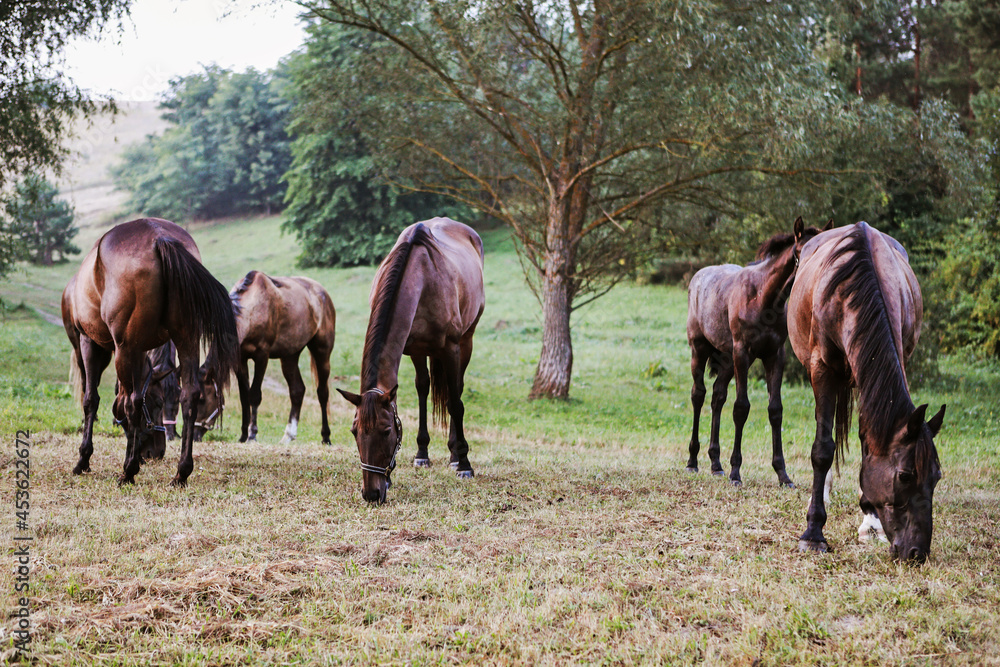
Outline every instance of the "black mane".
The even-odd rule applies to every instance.
[[[788,248],[794,245],[795,241],[794,235],[790,233],[778,233],[762,243],[757,252],[755,262],[759,262],[779,254]]]
[[[882,287],[875,264],[866,225],[860,224],[844,238],[830,258],[831,263],[843,257],[847,258],[836,270],[823,295],[826,300],[836,298],[835,292],[840,291],[846,300],[846,306],[856,314],[857,326],[853,337],[848,343],[851,355],[859,363],[851,365],[852,378],[857,388],[859,415],[867,432],[863,445],[873,446],[874,454],[885,455],[899,421],[909,416],[914,409],[906,382],[902,360],[897,352]],[[843,434],[838,423],[837,443],[839,448],[847,439],[850,423],[849,411]]]
[[[366,334],[362,357],[361,386],[362,391],[375,388],[378,380],[378,363],[385,341],[389,334],[397,296],[413,246],[421,245],[430,248],[435,248],[433,238],[425,225],[418,223],[414,228],[410,238],[400,243],[392,250],[387,258],[387,266],[376,289]]]

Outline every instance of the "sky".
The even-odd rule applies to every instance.
[[[275,66],[280,58],[299,47],[304,40],[304,31],[298,17],[301,8],[286,0],[134,0],[131,11],[131,20],[126,20],[123,32],[107,28],[97,39],[77,40],[66,49],[66,72],[82,89],[101,94],[109,94],[122,101],[159,100],[170,79],[200,71],[203,65],[214,64],[237,71],[252,67],[263,71]]]

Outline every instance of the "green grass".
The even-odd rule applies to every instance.
[[[935,531],[930,562],[919,569],[893,563],[886,547],[856,541],[858,446],[852,447],[835,486],[826,533],[835,553],[819,556],[796,552],[809,495],[813,399],[808,386],[785,385],[784,442],[789,471],[799,488],[778,489],[770,460],[765,387],[752,382],[741,490],[709,475],[684,473],[691,418],[689,360],[684,334],[685,296],[681,288],[625,285],[573,315],[574,377],[570,402],[526,401],[540,347],[539,310],[503,231],[485,233],[487,301],[466,383],[466,422],[476,479],[462,483],[448,470],[443,432],[432,430],[431,470],[399,466],[386,506],[374,509],[361,501],[357,451],[348,429],[353,410],[336,395],[332,407],[333,446],[320,446],[315,388],[309,386],[297,443],[278,446],[288,408],[278,364],[269,366],[258,445],[237,444],[238,418],[232,408],[209,442],[195,444],[195,470],[185,491],[167,488],[178,453],[171,444],[166,461],[146,464],[133,488],[117,489],[125,439],[110,423],[111,373],[106,374],[92,474],[73,477],[81,412],[67,393],[69,347],[62,329],[39,318],[34,308],[58,315],[58,296],[76,265],[27,269],[0,286],[0,298],[26,307],[7,311],[0,329],[0,425],[7,443],[19,427],[32,430],[33,613],[36,658],[43,664],[567,664],[998,664],[1000,652],[1000,473],[996,405],[1000,367],[960,356],[945,357],[939,383],[913,391],[916,403],[949,404],[944,428],[937,440],[945,475],[935,494]],[[191,227],[207,265],[228,287],[252,268],[279,275],[304,272],[327,286],[339,313],[332,385],[356,390],[372,269],[296,270],[296,240],[278,233],[278,218],[258,218]],[[413,452],[416,406],[412,367],[404,358],[399,378],[405,462]],[[733,431],[730,400],[723,419],[723,455],[728,459]],[[9,480],[0,492],[13,502],[12,450],[1,456]],[[0,568],[0,590],[13,591],[10,568]]]

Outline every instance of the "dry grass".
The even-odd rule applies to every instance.
[[[931,563],[919,569],[891,563],[884,547],[859,545],[852,538],[859,513],[849,483],[836,493],[827,534],[838,550],[827,556],[802,556],[795,550],[807,496],[803,490],[780,490],[765,471],[751,471],[742,491],[720,479],[678,471],[676,446],[648,449],[552,445],[479,432],[472,442],[477,478],[464,484],[440,464],[429,471],[399,469],[387,506],[372,508],[360,501],[356,454],[345,446],[202,443],[188,490],[167,489],[175,461],[148,463],[134,488],[119,489],[113,484],[123,456],[121,438],[99,438],[90,476],[72,477],[77,437],[43,434],[35,441],[32,514],[35,530],[32,600],[36,658],[42,664],[426,663],[805,664],[982,664],[996,661],[1000,640],[996,617],[1000,596],[997,491],[982,476],[949,475],[938,489],[937,532]],[[431,452],[441,456],[439,433]]]

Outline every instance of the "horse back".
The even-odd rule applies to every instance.
[[[691,279],[688,289],[688,308],[687,331],[689,342],[703,337],[717,349],[724,352],[731,352],[733,343],[730,322],[729,305],[732,293],[743,267],[732,264],[726,264],[706,267],[698,271]]]
[[[415,305],[408,346],[427,340],[427,347],[437,347],[442,337],[455,340],[472,335],[485,306],[483,271],[483,246],[480,236],[468,226],[447,218],[436,218],[410,226],[402,232],[396,246],[412,238],[417,225],[424,225],[431,239],[413,246],[400,286],[396,301],[402,309]],[[394,253],[390,253],[380,267],[373,284],[371,299],[373,304],[380,283]]]
[[[918,282],[909,264],[905,251],[898,241],[862,222],[824,232],[811,239],[803,248],[795,282],[788,303],[788,320],[789,338],[796,356],[808,367],[810,358],[817,357],[830,367],[847,369],[851,364],[850,352],[855,336],[863,334],[857,325],[859,314],[850,304],[852,291],[857,289],[857,283],[837,275],[841,268],[856,260],[855,252],[843,252],[844,247],[858,233],[863,232],[867,238],[877,283],[873,283],[878,295],[868,307],[883,310],[893,336],[893,342],[901,359],[905,359],[911,354],[919,336],[922,319],[922,299]]]

